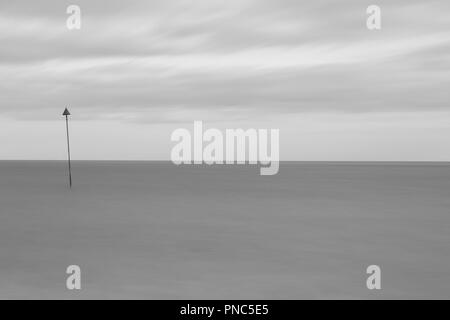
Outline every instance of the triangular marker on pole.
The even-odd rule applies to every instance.
[[[69,179],[69,186],[70,188],[72,187],[72,183],[71,164],[70,143],[69,136],[69,125],[68,116],[71,115],[67,107],[64,111],[63,113],[63,117],[64,115],[66,119],[66,125],[67,139],[68,157],[68,161]]]
[[[68,109],[66,107],[63,113],[63,116],[66,116],[71,115]]]

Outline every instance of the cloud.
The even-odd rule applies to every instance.
[[[378,1],[382,8],[383,28],[377,32],[369,32],[365,26],[367,4],[362,1],[318,1],[304,2],[291,0],[273,1],[179,1],[77,1],[82,10],[82,30],[69,32],[65,26],[67,2],[43,1],[36,2],[18,1],[0,2],[0,74],[5,81],[0,85],[0,114],[19,119],[53,119],[66,104],[76,109],[77,113],[88,119],[111,118],[126,121],[177,122],[182,117],[198,117],[218,119],[252,118],[260,114],[291,114],[309,112],[356,113],[380,111],[398,112],[441,111],[449,108],[447,89],[450,84],[450,60],[447,53],[450,46],[450,21],[446,15],[450,6],[447,1]]]

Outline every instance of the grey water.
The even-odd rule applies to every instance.
[[[67,187],[66,162],[50,161],[0,161],[0,298],[47,299],[114,299],[347,299],[450,299],[450,163],[359,163],[281,162],[279,175],[260,177],[258,167],[249,165],[177,166],[169,162],[116,162],[74,161],[73,166],[73,189]],[[69,291],[66,287],[66,268],[70,265],[81,266],[82,290]],[[366,267],[373,264],[381,267],[381,290],[368,290],[366,286]]]

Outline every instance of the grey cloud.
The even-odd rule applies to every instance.
[[[351,112],[437,110],[447,109],[450,62],[448,57],[450,21],[446,15],[450,6],[446,1],[394,1],[377,1],[383,10],[383,30],[373,34],[365,28],[365,8],[371,3],[363,1],[300,1],[294,0],[272,1],[78,1],[83,13],[83,28],[78,32],[68,32],[65,28],[65,9],[71,2],[41,1],[34,3],[23,1],[1,1],[0,16],[25,24],[22,29],[1,29],[0,75],[8,80],[0,86],[0,112],[11,117],[26,118],[40,110],[46,115],[68,104],[75,106],[91,117],[97,117],[105,113],[135,115],[152,109],[167,113],[149,121],[171,121],[170,113],[175,110],[200,110],[206,114],[220,113],[230,117],[228,110],[238,110],[239,116],[250,117],[256,113],[291,113],[316,111]],[[60,67],[69,66],[75,61],[80,64],[90,60],[99,61],[122,57],[130,60],[144,58],[176,57],[179,61],[191,54],[221,55],[226,56],[253,49],[255,57],[266,48],[277,48],[284,51],[305,46],[321,48],[351,48],[362,41],[382,46],[391,41],[417,38],[419,42],[426,36],[443,38],[440,43],[380,60],[301,67],[278,67],[270,69],[240,66],[217,69],[202,67],[179,70],[179,65],[162,65],[158,67],[123,63],[77,68],[61,71]],[[25,27],[36,23],[37,29]]]
[[[47,1],[37,3],[21,2],[7,2],[0,7],[2,14],[20,18],[23,23],[27,23],[27,19],[41,19],[49,24],[50,29],[60,31],[57,37],[49,38],[45,32],[38,34],[32,32],[18,36],[8,37],[7,30],[2,34],[6,50],[2,50],[2,59],[18,60],[68,57],[128,55],[181,54],[189,52],[227,52],[252,48],[272,46],[296,46],[308,43],[317,43],[322,41],[345,42],[364,39],[374,35],[368,35],[365,26],[365,8],[369,3],[365,4],[360,0],[334,1],[314,1],[308,2],[284,0],[280,1],[267,0],[261,1],[201,1],[187,1],[79,1],[83,14],[84,28],[77,33],[70,33],[65,30],[65,7],[70,3]],[[444,1],[401,1],[392,2],[384,0],[378,2],[383,8],[383,20],[389,31],[388,37],[431,33],[450,29],[450,23],[446,15],[450,6]],[[190,40],[199,39],[203,40],[189,45]]]

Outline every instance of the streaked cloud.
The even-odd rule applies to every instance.
[[[209,1],[78,1],[82,9],[83,26],[81,31],[68,31],[65,26],[67,2],[43,1],[32,3],[24,1],[5,2],[0,5],[0,37],[2,44],[0,55],[0,74],[8,80],[0,88],[0,113],[20,118],[37,109],[50,112],[65,105],[70,105],[82,111],[85,117],[96,117],[108,112],[109,116],[133,119],[137,114],[153,109],[168,115],[157,117],[170,121],[170,115],[190,109],[226,114],[228,109],[239,110],[248,117],[259,109],[266,113],[317,111],[358,112],[389,110],[446,109],[446,88],[450,83],[448,49],[450,45],[450,23],[445,13],[450,7],[445,1],[378,1],[383,10],[383,30],[370,33],[365,27],[365,3],[358,1],[317,1],[306,3],[298,1]]]
[[[219,0],[97,1],[12,1],[0,0],[0,77],[0,116],[5,127],[8,121],[50,121],[58,118],[64,106],[70,106],[78,120],[100,121],[125,124],[121,132],[142,132],[127,126],[146,124],[171,126],[198,119],[220,123],[238,123],[243,126],[267,119],[277,119],[274,124],[289,131],[296,127],[292,119],[307,118],[320,128],[319,114],[348,124],[349,132],[354,132],[357,121],[369,121],[372,113],[378,119],[385,119],[385,114],[395,114],[398,127],[410,128],[408,123],[401,123],[401,113],[405,122],[426,115],[427,119],[441,119],[449,114],[450,53],[450,2],[442,0],[375,1],[382,9],[382,31],[371,32],[366,29],[366,7],[374,2],[355,0],[338,1],[326,0],[307,1],[289,0]],[[66,27],[66,7],[73,3],[82,8],[82,30],[69,32]]]

